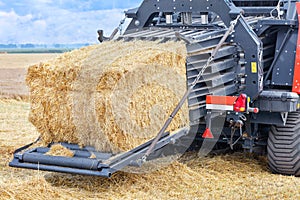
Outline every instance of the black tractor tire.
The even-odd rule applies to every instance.
[[[271,127],[269,134],[267,150],[268,150],[268,163],[270,168],[273,173],[277,173],[285,175],[291,175],[300,176],[300,112],[292,112],[288,114],[287,122],[285,126],[275,125]]]

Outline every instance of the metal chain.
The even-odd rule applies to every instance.
[[[122,33],[123,29],[123,23],[124,25],[126,18],[127,20],[127,15],[125,18],[120,21],[118,28],[120,35],[124,34]]]
[[[165,123],[155,138],[152,142],[149,148],[145,154],[142,158],[142,162],[145,162],[148,157],[153,151],[155,146],[172,121],[175,116],[184,104],[185,101],[202,76],[213,60],[223,44],[231,33],[233,32],[236,25],[238,21],[242,14],[240,13],[236,18],[235,20],[231,21],[230,26],[213,51],[211,55],[208,59],[206,63],[195,79],[191,85],[185,93],[182,98]]]
[[[240,124],[235,123],[237,124],[235,125],[230,129],[232,129],[231,132],[230,145],[230,147],[233,151],[233,148],[243,136],[243,129],[242,131],[243,124],[239,123]],[[236,129],[239,129],[239,134],[240,134],[239,138],[238,138],[233,142],[234,133],[238,130]]]

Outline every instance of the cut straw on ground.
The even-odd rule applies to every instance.
[[[39,134],[34,134],[34,128],[27,119],[30,104],[22,102],[5,100],[0,102],[1,125],[0,132],[0,199],[18,199],[22,200],[37,199],[45,200],[52,199],[166,199],[269,199],[300,199],[300,193],[299,187],[300,183],[300,179],[292,176],[285,176],[273,174],[268,169],[265,157],[259,157],[249,156],[239,153],[199,158],[196,153],[189,153],[179,160],[172,163],[171,164],[153,172],[145,174],[138,174],[121,172],[117,173],[110,179],[95,177],[54,173],[17,169],[8,167],[8,162],[11,160],[13,152],[16,148],[34,141]]]

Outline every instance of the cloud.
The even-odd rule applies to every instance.
[[[59,16],[48,16],[42,19],[31,15],[19,16],[13,11],[8,13],[0,12],[0,27],[2,27],[0,31],[0,43],[97,43],[97,29],[103,29],[108,34],[112,32],[114,28],[118,25],[123,16],[122,10],[116,9],[112,10],[92,11],[76,13],[62,11]]]
[[[0,39],[1,37],[0,43],[14,43],[15,39],[21,30],[25,28],[30,24],[32,19],[32,15],[28,14],[29,15],[21,16],[18,15],[13,11],[9,12],[0,12],[0,28],[1,26],[0,33]]]
[[[104,29],[106,35],[110,35],[114,28],[118,26],[120,20],[124,18],[124,9],[134,7],[141,1],[133,0],[114,0],[110,1],[104,0],[87,0],[85,1],[81,0],[77,1],[69,0],[25,0],[21,1],[13,0],[1,0],[0,3],[1,8],[0,15],[0,43],[84,43],[97,43],[97,29]],[[114,6],[119,8],[112,9]]]

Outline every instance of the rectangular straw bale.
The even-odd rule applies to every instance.
[[[31,99],[31,107],[30,120],[41,134],[44,144],[52,142],[63,142],[76,143],[95,146],[98,151],[118,152],[130,149],[150,139],[156,135],[163,122],[168,116],[183,94],[186,86],[185,75],[186,49],[184,43],[176,42],[161,43],[145,41],[121,42],[111,41],[66,53],[55,59],[29,67],[27,77],[27,83],[30,89]],[[187,124],[187,105],[182,110],[171,125],[169,130],[174,130]]]

